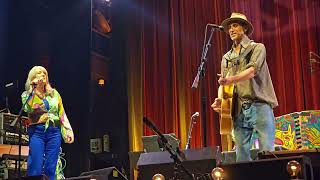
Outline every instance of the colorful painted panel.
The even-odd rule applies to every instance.
[[[303,149],[309,149],[320,148],[320,110],[312,110],[310,111],[305,111],[294,113],[289,114],[277,117],[275,123],[275,129],[276,127],[275,136],[275,144],[280,145],[285,148],[290,150]]]
[[[302,111],[300,115],[301,134],[302,138],[302,148],[305,149],[311,149],[320,148],[320,111]]]
[[[280,145],[285,148],[288,149],[292,150],[297,149],[297,146],[295,132],[295,121],[294,116],[291,115],[293,114],[287,114],[282,116],[276,117],[275,126],[276,130],[275,131],[275,143],[276,145]]]

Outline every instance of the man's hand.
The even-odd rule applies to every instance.
[[[222,78],[220,74],[217,75],[220,76],[219,80],[218,81],[220,85],[228,85],[233,83],[234,81],[234,80],[233,76],[223,77]]]
[[[220,98],[215,98],[215,100],[213,104],[210,106],[214,109],[213,110],[219,113],[221,112],[221,105],[222,99]]]

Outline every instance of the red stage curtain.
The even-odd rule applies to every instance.
[[[216,74],[220,71],[220,62],[222,55],[230,48],[231,43],[227,35],[222,32],[214,32],[212,43],[209,49],[205,69],[205,79],[200,81],[198,89],[190,89],[196,73],[201,57],[205,27],[207,23],[214,23],[219,24],[233,12],[243,12],[253,24],[255,29],[252,37],[255,41],[265,43],[267,50],[267,60],[280,106],[275,109],[275,114],[279,115],[302,110],[320,108],[320,87],[319,72],[310,73],[309,64],[309,51],[319,54],[320,50],[320,26],[320,2],[316,0],[289,0],[285,1],[253,0],[223,1],[201,0],[131,0],[127,47],[128,51],[127,66],[128,76],[129,123],[130,145],[131,150],[142,150],[141,135],[151,135],[153,131],[142,125],[142,116],[147,117],[153,121],[163,133],[174,132],[182,142],[181,148],[185,146],[191,114],[197,111],[206,115],[205,125],[207,129],[207,146],[220,145],[218,115],[210,109],[210,105],[216,96],[218,87]],[[203,137],[202,120],[199,119],[193,130],[192,141],[192,147],[200,147],[204,146]],[[205,97],[206,108],[201,112],[201,96]]]

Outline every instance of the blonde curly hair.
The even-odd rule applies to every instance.
[[[32,84],[31,84],[32,82],[39,70],[45,73],[46,75],[46,83],[44,88],[45,88],[44,90],[45,94],[51,94],[53,92],[53,88],[51,86],[49,82],[48,73],[46,69],[44,67],[40,66],[35,66],[29,71],[28,76],[28,77],[25,84],[25,90],[30,93],[31,93],[32,89]]]

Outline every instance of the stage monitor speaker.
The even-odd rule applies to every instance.
[[[159,152],[142,153],[139,158],[137,165],[138,165],[139,174],[138,179],[141,180],[148,180],[152,179],[153,175],[159,173],[163,174],[167,180],[174,177],[174,164],[172,159],[167,151]],[[181,152],[185,155],[185,159],[182,163],[182,165],[198,178],[199,177],[209,173],[216,167],[216,162],[219,161],[220,163],[221,156],[220,152],[217,148],[207,147],[200,149],[189,149]],[[189,179],[187,175],[180,170],[179,173],[179,179]]]
[[[258,180],[256,179],[263,180],[287,180],[291,179],[290,175],[287,171],[287,164],[292,160],[299,162],[301,166],[301,171],[298,178],[305,180],[314,180],[312,166],[309,158],[305,156],[293,156],[291,157],[277,158],[260,160],[252,161],[240,162],[236,163],[222,164],[220,166],[224,172],[224,176],[223,180]]]
[[[116,167],[107,167],[109,168],[105,168],[91,171],[81,173],[79,177],[66,178],[66,180],[77,180],[81,179],[83,180],[88,179],[88,180],[92,179],[99,180],[127,180],[126,176],[121,173]]]

